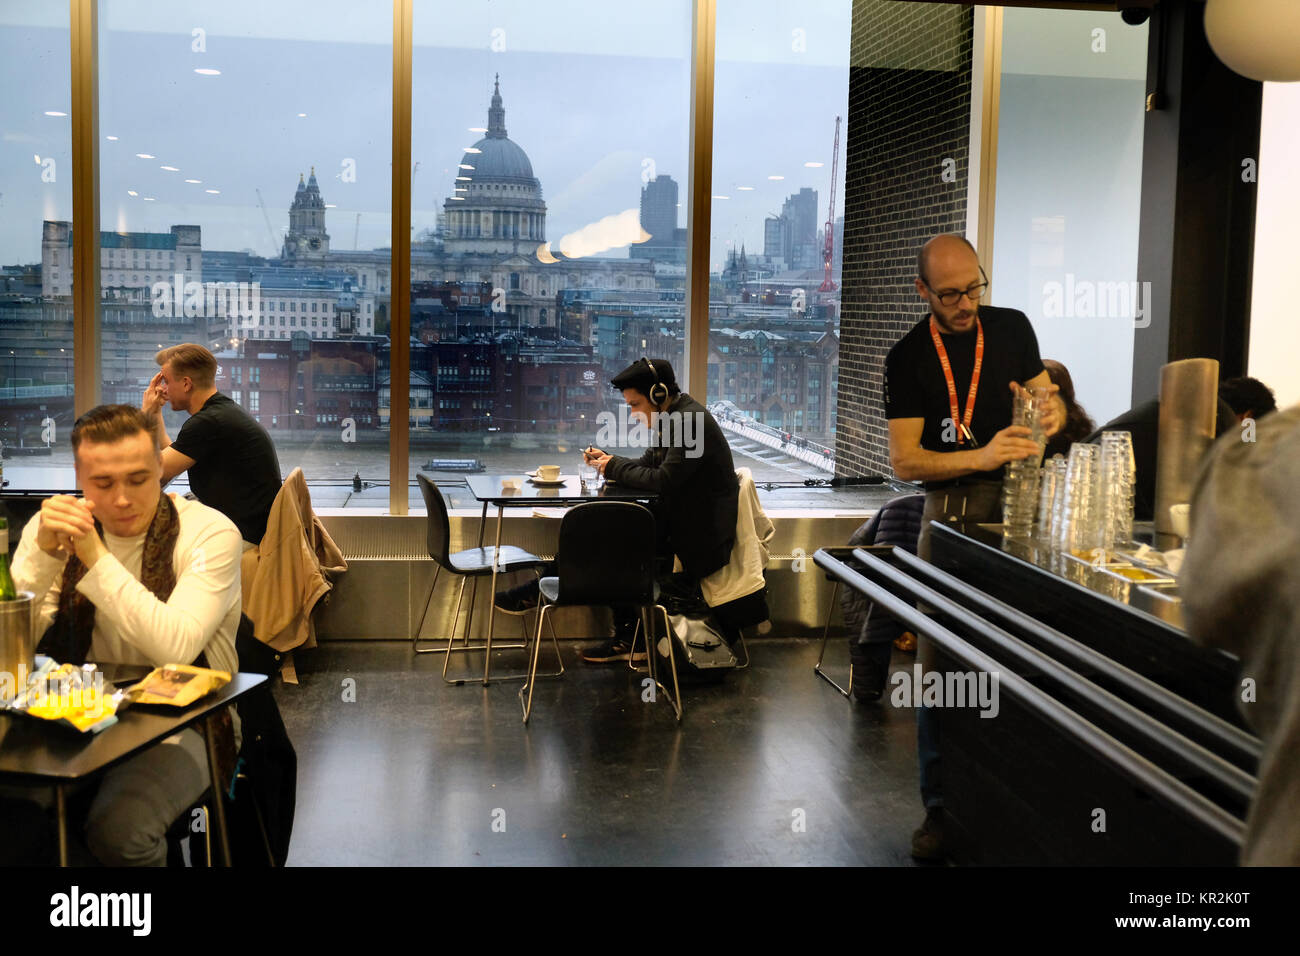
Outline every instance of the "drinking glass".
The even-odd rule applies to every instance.
[[[1099,490],[1100,448],[1096,445],[1075,442],[1071,447],[1066,474],[1065,487],[1058,513],[1053,522],[1053,535],[1056,548],[1082,554],[1100,545],[1101,531],[1099,508]]]
[[[1068,462],[1064,457],[1056,456],[1044,463],[1040,479],[1040,493],[1038,511],[1038,534],[1050,544],[1052,537],[1053,522],[1061,499],[1064,493],[1065,481]]]
[[[1040,474],[1039,461],[1045,441],[1041,420],[1042,411],[1049,397],[1047,389],[1021,389],[1014,398],[1011,424],[1028,428],[1031,433],[1030,437],[1039,447],[1039,454],[1006,463],[1003,490],[1003,532],[1006,537],[1022,538],[1031,536],[1035,514],[1039,501],[1038,489]]]
[[[1102,546],[1109,549],[1131,541],[1134,509],[1135,467],[1131,433],[1124,431],[1103,432],[1101,446],[1099,488],[1101,499],[1100,517]]]

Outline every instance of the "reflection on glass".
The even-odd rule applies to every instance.
[[[565,14],[521,0],[482,6],[443,2],[418,5],[414,25],[413,93],[412,418],[410,468],[442,481],[454,477],[445,460],[479,458],[491,472],[522,474],[544,459],[573,472],[588,444],[619,452],[618,411],[623,402],[608,380],[643,355],[666,358],[680,370],[684,347],[685,195],[676,188],[688,176],[690,4],[682,0],[632,8],[595,2],[569,3]]]
[[[736,465],[752,468],[755,479],[785,481],[832,476],[839,349],[840,268],[842,259],[845,131],[841,120],[847,115],[850,3],[817,2],[801,5],[796,17],[787,10],[725,0],[718,4],[715,94],[708,393],[710,406],[730,440]]]
[[[71,245],[53,226],[71,217],[70,39],[67,4],[10,3],[0,6],[0,104],[0,132],[5,146],[0,152],[0,441],[3,445],[6,484],[12,489],[46,487],[38,468],[56,462],[71,463],[68,439],[73,420],[73,331],[70,293]]]
[[[162,348],[188,341],[205,345],[218,359],[217,385],[272,435],[282,470],[304,469],[316,506],[387,506],[388,435],[379,401],[389,362],[390,230],[391,4],[382,0],[264,3],[248,0],[151,6],[146,18],[136,5],[104,0],[100,24],[101,193],[102,388],[104,400],[138,404]],[[175,437],[187,415],[167,411],[167,431]]]

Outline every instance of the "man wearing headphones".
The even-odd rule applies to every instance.
[[[614,455],[597,448],[586,449],[584,457],[608,479],[623,486],[655,492],[658,497],[652,506],[659,532],[658,552],[669,562],[674,554],[680,559],[686,574],[697,582],[728,564],[735,537],[739,487],[730,450],[723,432],[706,408],[679,388],[668,360],[641,358],[614,377],[610,384],[621,390],[632,417],[651,432],[650,445],[638,460]],[[629,659],[636,615],[616,609],[616,634],[613,643],[583,653],[584,660],[595,664]]]

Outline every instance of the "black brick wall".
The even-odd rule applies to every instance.
[[[853,6],[846,163],[846,194],[836,452],[839,475],[891,474],[882,395],[883,363],[888,350],[926,311],[913,286],[916,256],[925,239],[942,232],[964,233],[966,220],[973,13],[969,6],[885,0],[855,0]],[[955,162],[955,182],[942,181],[945,158]]]

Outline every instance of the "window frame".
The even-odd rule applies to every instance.
[[[75,407],[78,415],[100,402],[101,329],[98,59],[98,0],[70,0],[72,61],[73,263],[77,275],[88,277],[73,290]],[[410,496],[409,439],[413,408],[410,400],[411,178],[413,19],[415,0],[393,0],[392,152],[390,296],[390,381],[407,383],[405,388],[389,389],[389,514],[406,515]],[[717,0],[692,0],[691,16],[688,200],[684,335],[684,365],[679,375],[682,387],[704,403],[708,401],[709,270]],[[285,301],[269,300],[265,305],[266,319],[284,321]],[[124,250],[120,262],[109,267],[129,268]],[[367,275],[360,275],[360,291],[367,291]],[[138,249],[129,267],[140,268]],[[247,386],[258,370],[250,366]],[[296,302],[287,311],[297,313]],[[373,314],[367,303],[366,318]]]

